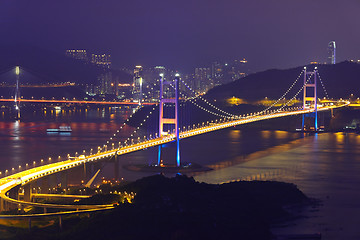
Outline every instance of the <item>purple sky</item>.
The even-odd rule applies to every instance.
[[[204,66],[215,60],[228,60],[245,57],[250,61],[253,70],[261,70],[269,68],[283,68],[306,64],[312,61],[326,61],[327,45],[330,40],[336,40],[338,61],[349,59],[360,59],[360,21],[359,17],[360,7],[360,0],[184,0],[180,1],[164,0],[63,0],[59,1],[43,0],[0,0],[0,43],[24,43],[31,44],[59,52],[69,48],[83,48],[95,51],[111,51],[113,58],[114,66],[131,66],[136,64],[149,65],[162,65],[181,70]]]

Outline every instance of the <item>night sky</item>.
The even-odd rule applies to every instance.
[[[306,64],[312,61],[325,62],[327,55],[327,43],[334,39],[337,44],[337,62],[349,59],[360,59],[360,31],[359,24],[360,0],[354,0],[184,0],[180,1],[164,0],[70,0],[53,1],[45,0],[0,0],[0,13],[1,45],[10,43],[34,45],[62,53],[67,49],[85,49],[96,52],[111,51],[114,67],[129,66],[139,64],[151,66],[156,65],[164,65],[171,68],[189,71],[193,68],[205,66],[214,60],[227,61],[232,59],[247,58],[253,71],[271,68],[284,68]]]

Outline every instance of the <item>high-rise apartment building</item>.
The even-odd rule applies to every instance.
[[[102,73],[99,77],[98,75],[98,81],[100,84],[100,94],[116,94],[116,90],[115,89],[117,82],[114,83],[112,74],[111,72],[107,72],[103,74]]]
[[[240,60],[234,60],[232,66],[233,70],[233,74],[232,79],[235,80],[239,79],[246,76],[247,72],[246,68],[247,66],[247,60],[244,58]]]
[[[195,73],[194,77],[195,85],[194,87],[197,92],[205,92],[209,89],[213,87],[214,84],[213,83],[211,79],[211,72],[210,68],[209,68],[203,67],[205,68],[195,68]]]
[[[216,86],[221,84],[221,80],[223,75],[223,69],[222,65],[218,62],[213,62],[211,66],[211,77],[213,81],[215,86]]]
[[[72,58],[81,60],[86,61],[88,61],[88,57],[87,52],[85,49],[69,49],[65,51],[65,55]]]
[[[222,64],[218,62],[213,62],[211,66],[211,81],[212,81],[214,86],[215,86],[228,83],[236,80],[246,76],[248,73],[247,65],[247,61],[244,57],[243,59],[231,61],[231,62]]]
[[[91,63],[95,64],[104,68],[109,69],[111,68],[111,55],[109,54],[105,54],[105,53],[103,54],[92,54],[91,57]]]

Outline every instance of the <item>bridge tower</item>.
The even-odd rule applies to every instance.
[[[314,71],[310,72],[311,71],[307,71],[306,67],[304,67],[304,76],[303,103],[303,109],[310,108],[314,108],[314,112],[313,113],[303,114],[302,121],[302,130],[305,130],[305,118],[310,117],[310,118],[314,118],[314,130],[317,131],[318,129],[318,122],[317,101],[317,67],[314,68]],[[307,94],[311,93],[312,91],[312,93],[309,97]]]
[[[160,88],[159,101],[160,99],[159,106],[159,137],[161,137],[167,135],[167,132],[164,132],[164,125],[166,124],[170,124],[175,125],[176,147],[176,161],[177,167],[180,167],[180,148],[179,140],[180,142],[179,135],[179,79],[180,75],[179,74],[175,74],[175,84],[174,88],[175,92],[175,98],[167,98],[163,96],[164,85],[169,85],[173,83],[168,81],[167,82],[164,78],[164,74],[162,72],[160,75]],[[164,104],[166,104],[167,103],[172,103],[176,106],[174,107],[175,113],[175,117],[173,118],[165,118],[164,115]],[[162,145],[159,145],[158,150],[158,165],[159,167],[161,163],[162,151]]]
[[[15,105],[16,114],[15,118],[17,119],[20,119],[20,100],[19,83],[20,68],[21,67],[17,66],[15,68],[16,79],[16,83],[15,98],[14,97]]]

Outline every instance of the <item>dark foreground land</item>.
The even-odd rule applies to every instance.
[[[97,214],[90,217],[74,217],[63,220],[63,227],[61,231],[57,224],[44,228],[34,228],[30,231],[11,229],[16,235],[15,239],[85,239],[89,240],[96,239],[188,239],[242,239],[246,240],[259,239],[264,240],[272,238],[269,228],[269,224],[294,217],[284,210],[285,205],[300,206],[309,202],[308,198],[293,184],[278,182],[236,182],[218,185],[213,185],[195,182],[193,178],[180,175],[170,179],[160,175],[151,176],[123,186],[114,187],[119,191],[133,191],[137,193],[132,203],[119,204],[115,209],[106,213]]]

